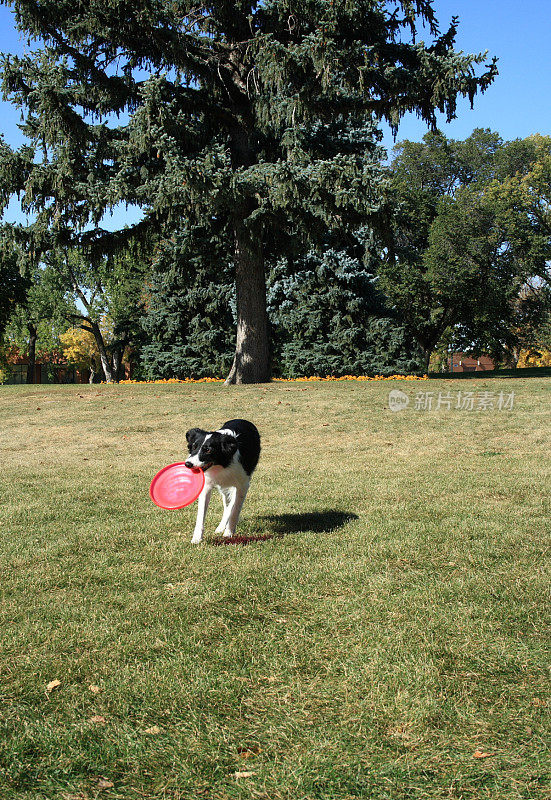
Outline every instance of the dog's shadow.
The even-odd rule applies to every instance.
[[[264,533],[238,534],[231,538],[221,537],[210,541],[213,546],[228,545],[244,545],[256,542],[260,542],[282,537],[286,535],[309,532],[320,533],[329,533],[343,527],[351,521],[358,519],[358,515],[349,512],[328,509],[318,512],[289,513],[263,516],[259,520],[259,527],[265,527],[269,529]]]

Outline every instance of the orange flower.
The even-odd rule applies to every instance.
[[[402,380],[428,380],[428,376],[402,375],[398,375],[384,376],[380,375],[370,376],[363,375],[357,376],[348,375],[342,376],[305,376],[294,378],[274,378],[272,382],[320,382],[343,381],[379,381]],[[203,377],[198,379],[186,378],[182,379],[174,378],[138,381],[133,379],[126,379],[119,382],[121,384],[188,384],[211,383],[220,383],[224,382],[224,378]]]

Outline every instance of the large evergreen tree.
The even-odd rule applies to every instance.
[[[25,206],[38,214],[35,235],[48,228],[60,238],[88,246],[90,259],[119,245],[121,238],[105,232],[99,226],[104,211],[120,201],[142,205],[146,214],[135,230],[127,230],[121,237],[140,236],[149,225],[203,225],[216,216],[231,230],[237,302],[237,342],[230,382],[264,381],[271,377],[265,283],[265,245],[287,228],[319,240],[329,226],[344,228],[378,208],[378,186],[371,169],[365,169],[364,146],[319,158],[319,139],[324,136],[324,125],[344,120],[386,119],[395,127],[405,112],[415,110],[428,124],[434,124],[436,108],[453,118],[458,95],[471,97],[488,86],[497,71],[493,61],[477,76],[474,66],[485,63],[485,55],[467,55],[454,51],[457,20],[441,35],[431,0],[305,0],[298,5],[289,0],[214,0],[206,4],[183,0],[136,0],[132,4],[113,0],[3,0],[14,8],[19,29],[27,36],[44,42],[42,49],[24,57],[4,60],[4,93],[25,110],[24,130],[32,145],[16,153],[2,152],[2,176],[14,190],[23,189]],[[433,43],[416,42],[415,34],[422,29]]]

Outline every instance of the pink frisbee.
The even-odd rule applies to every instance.
[[[182,508],[194,502],[202,491],[205,480],[204,472],[200,469],[194,470],[186,467],[184,463],[174,463],[163,468],[156,474],[151,483],[149,492],[152,500],[156,505],[164,509],[173,510]]]

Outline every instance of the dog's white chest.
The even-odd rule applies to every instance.
[[[237,487],[242,488],[248,486],[250,479],[238,459],[238,454],[236,453],[233,458],[232,462],[228,467],[224,467],[217,465],[213,465],[205,474],[205,483],[221,488]]]

